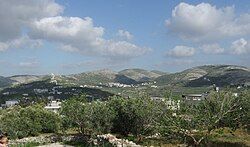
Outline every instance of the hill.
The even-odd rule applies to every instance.
[[[150,71],[142,69],[127,69],[120,71],[119,74],[126,76],[134,80],[139,81],[147,81],[153,79],[154,79],[165,74],[164,72],[156,71]]]
[[[181,72],[161,76],[156,79],[157,83],[160,85],[175,85],[191,87],[196,87],[209,86],[213,84],[215,84],[219,86],[236,85],[242,84],[246,84],[250,82],[250,69],[247,68],[242,66],[228,65],[206,65],[204,66],[200,66],[185,70]]]
[[[6,87],[11,85],[14,81],[8,78],[7,78],[0,76],[0,88]]]
[[[249,86],[250,80],[250,69],[242,66],[230,65],[205,65],[191,68],[180,72],[169,74],[164,72],[158,71],[150,71],[142,69],[126,69],[119,72],[116,72],[106,69],[89,72],[84,72],[79,74],[63,75],[54,75],[54,74],[42,76],[30,75],[19,75],[5,78],[0,76],[0,88],[6,87],[15,84],[25,84],[37,81],[43,81],[41,80],[52,79],[59,83],[57,84],[68,85],[100,85],[110,83],[133,84],[138,84],[142,82],[155,80],[158,85],[170,85],[192,87],[196,87],[209,86],[215,84],[219,86],[235,85],[248,84]]]
[[[102,69],[104,70],[99,70],[95,71],[82,73],[73,75],[68,76],[76,80],[73,80],[79,84],[95,84],[104,83],[113,82],[113,81],[115,78],[117,73],[116,73],[112,71],[107,69]]]
[[[14,75],[16,76],[7,77],[10,79],[13,81],[15,82],[12,84],[23,84],[32,82],[42,80],[44,76],[29,75]]]
[[[118,73],[107,69],[102,69],[104,70],[99,70],[90,72],[86,72],[78,74],[75,74],[67,76],[61,76],[60,80],[59,81],[68,83],[81,85],[90,84],[90,85],[92,84],[96,85],[101,84],[111,83],[112,82],[124,84],[137,84],[138,82],[124,75],[122,75]]]
[[[6,100],[10,100],[12,99],[26,101],[24,100],[29,100],[30,102],[34,101],[47,100],[48,97],[53,96],[54,99],[66,99],[70,98],[74,96],[78,96],[84,94],[85,94],[87,98],[91,100],[96,99],[106,99],[109,97],[114,95],[114,94],[104,91],[100,89],[91,88],[75,86],[66,86],[60,85],[53,83],[48,79],[47,80],[37,81],[26,84],[20,84],[12,87],[6,88],[1,91],[0,92],[0,103],[4,103]]]

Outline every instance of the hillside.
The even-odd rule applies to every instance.
[[[126,69],[121,71],[120,70],[119,74],[124,75],[128,77],[137,81],[145,81],[156,78],[165,74],[164,72],[156,71],[149,71],[142,69]]]
[[[7,78],[0,76],[0,88],[6,87],[11,85],[14,81],[8,78]]]
[[[200,66],[185,70],[181,72],[171,74],[162,76],[157,78],[156,80],[159,85],[175,85],[191,87],[196,87],[209,86],[213,84],[215,84],[219,86],[236,85],[241,84],[247,84],[250,80],[250,70],[247,68],[242,66],[228,65],[207,65],[203,66]]]
[[[37,81],[26,84],[20,84],[16,86],[3,89],[0,93],[0,103],[4,103],[6,100],[17,99],[24,101],[26,100],[25,97],[28,97],[30,101],[37,101],[48,98],[49,96],[53,96],[55,100],[56,99],[65,99],[70,98],[74,96],[78,96],[84,94],[85,94],[88,99],[106,99],[109,97],[114,95],[114,94],[104,91],[100,89],[91,88],[75,86],[66,86],[60,85],[53,83],[48,79],[48,80]]]
[[[208,74],[205,75],[201,77],[191,81],[186,84],[186,86],[191,87],[207,86],[210,85],[215,84],[218,86],[237,85],[243,85],[241,84],[249,85],[250,81],[250,69],[240,66],[216,66],[212,66],[210,68],[209,67],[210,71],[208,70]],[[205,66],[204,68],[206,68]]]
[[[51,79],[51,78],[60,84],[73,85],[100,85],[110,83],[112,82],[124,84],[136,84],[147,81],[156,81],[158,85],[170,85],[192,87],[196,87],[209,86],[215,84],[219,86],[233,85],[248,84],[250,83],[250,69],[242,66],[228,65],[205,65],[191,68],[180,72],[169,74],[164,72],[158,71],[150,71],[142,69],[126,69],[119,72],[116,72],[106,69],[89,72],[84,72],[79,74],[63,75],[54,75],[54,74],[42,76],[30,75],[19,75],[5,78],[0,76],[0,88],[6,87],[15,84],[25,84],[37,81],[41,81],[47,79]]]
[[[42,80],[43,76],[29,75],[14,75],[16,76],[7,77],[10,79],[16,82],[12,83],[14,84],[23,84],[32,82]]]
[[[78,74],[75,74],[67,76],[61,76],[60,80],[58,81],[63,81],[67,83],[82,84],[80,85],[91,84],[89,85],[94,84],[96,85],[100,84],[104,84],[112,82],[124,84],[135,84],[139,83],[137,81],[130,78],[124,75],[122,75],[116,72],[106,69],[102,70],[99,70],[90,72],[86,72]]]
[[[100,70],[89,72],[87,72],[79,74],[71,75],[70,77],[76,80],[74,81],[77,82],[79,84],[95,84],[104,83],[113,82],[113,79],[115,79],[117,73],[114,72],[110,70],[106,69],[102,70]]]

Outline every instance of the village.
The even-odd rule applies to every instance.
[[[0,109],[4,109],[12,107],[21,104],[19,103],[24,103],[23,100],[25,100],[25,103],[28,103],[33,104],[37,102],[35,100],[29,101],[31,97],[35,94],[39,99],[43,99],[46,104],[44,108],[48,110],[56,113],[60,110],[62,102],[68,98],[66,97],[78,96],[82,94],[81,89],[84,88],[96,88],[101,90],[102,86],[80,85],[79,87],[67,88],[63,87],[65,86],[59,85],[58,86],[57,81],[52,78],[51,79],[50,83],[55,85],[49,88],[37,88],[31,89],[32,93],[23,93],[21,94],[17,92],[19,91],[6,91],[1,94],[5,97],[12,96],[10,95],[20,94],[21,98],[21,99],[12,98],[8,100],[1,104]],[[153,101],[167,104],[168,108],[172,110],[176,110],[180,109],[180,102],[183,101],[186,103],[193,105],[198,103],[206,99],[209,93],[210,92],[205,92],[203,93],[199,93],[179,94],[180,99],[175,99],[171,96],[167,97],[152,96],[150,97]],[[155,82],[149,83],[150,82],[146,83],[143,83],[139,85],[129,85],[117,83],[109,83],[104,86],[106,86],[110,88],[114,87],[119,88],[128,88],[134,87],[132,88],[137,88],[140,86],[148,86],[152,88],[157,88],[157,86],[151,84],[155,84]],[[104,97],[100,98],[96,97],[95,99],[93,95],[85,95],[87,99],[91,101],[96,100],[100,100]],[[213,91],[218,92],[219,92],[220,88],[214,85],[213,86]],[[232,96],[238,97],[238,93],[235,92],[231,94],[234,95]],[[235,89],[239,90],[243,87],[239,86]],[[124,96],[120,94],[122,93],[118,93],[117,96]],[[99,85],[103,85],[101,82]],[[125,96],[128,98],[131,96]]]

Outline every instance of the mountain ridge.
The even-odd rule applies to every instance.
[[[202,65],[204,66],[199,66],[188,69],[185,70],[180,72],[174,73],[168,75],[164,75],[160,77],[159,77],[155,80],[161,85],[178,85],[190,87],[208,86],[209,85],[215,84],[220,86],[233,85],[247,84],[250,80],[250,69],[246,67],[242,66],[232,65]]]
[[[219,85],[242,84],[250,82],[250,69],[246,67],[242,66],[234,65],[204,65],[202,66],[198,66],[187,69],[180,72],[173,73],[169,73],[160,71],[152,70],[148,70],[137,68],[125,69],[117,72],[109,69],[104,69],[92,71],[84,72],[76,74],[64,75],[55,75],[55,80],[62,83],[77,84],[77,85],[90,84],[95,84],[95,85],[108,83],[113,82],[124,84],[136,84],[149,81],[156,81],[158,85],[175,85],[196,87],[197,86],[206,86],[214,83]],[[51,75],[17,75],[6,77],[0,76],[0,87],[6,87],[10,86],[14,84],[22,84],[51,78],[53,74]]]

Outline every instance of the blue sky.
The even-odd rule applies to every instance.
[[[10,1],[0,1],[0,75],[7,76],[19,74],[46,74],[50,73],[63,74],[79,73],[81,72],[106,68],[114,70],[119,70],[127,68],[142,68],[150,70],[161,70],[171,72],[180,71],[195,66],[207,64],[232,64],[241,65],[249,67],[250,59],[250,4],[247,0],[237,1],[237,3],[233,0],[214,0],[202,1],[196,0],[184,1],[160,0],[156,1],[152,0],[110,0],[105,2],[98,0],[14,0]]]

